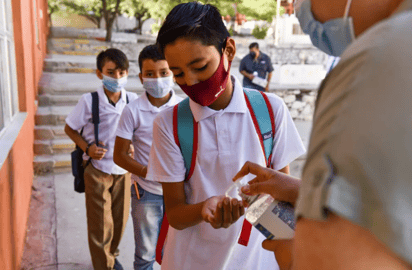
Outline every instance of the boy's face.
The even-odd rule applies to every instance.
[[[139,77],[142,83],[143,83],[143,78],[155,78],[168,77],[172,75],[173,75],[166,60],[160,60],[154,61],[151,59],[144,59],[142,63],[142,69],[140,74],[139,72]]]
[[[109,61],[106,61],[101,71],[97,69],[96,72],[97,76],[101,79],[103,79],[103,75],[117,79],[121,78],[128,75],[128,70],[122,70],[118,68],[116,70],[116,65],[113,61],[107,60]]]
[[[205,80],[209,79],[216,71],[220,63],[221,56],[216,47],[203,45],[200,41],[181,38],[172,43],[165,46],[164,54],[170,69],[173,73],[177,84],[191,86]],[[235,53],[235,44],[233,39],[229,38],[224,53],[223,61],[225,69],[228,70],[228,62],[233,60]]]

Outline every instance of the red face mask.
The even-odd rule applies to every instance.
[[[203,106],[209,106],[224,92],[229,75],[229,71],[231,66],[231,62],[229,60],[228,71],[225,70],[223,60],[223,53],[219,65],[215,73],[208,79],[191,86],[183,85],[178,84],[184,92],[195,102]]]

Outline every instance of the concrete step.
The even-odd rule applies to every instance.
[[[34,159],[33,163],[34,167],[34,173],[37,175],[42,175],[50,173],[71,172],[71,158],[70,154],[66,153],[64,154],[47,155],[35,156]]]
[[[74,108],[77,102],[80,97],[79,95],[75,96],[70,96],[70,99],[66,100],[66,102],[64,98],[68,96],[61,95],[57,96],[50,95],[39,99],[43,102],[47,102],[43,100],[49,99],[48,100],[49,103],[56,103],[49,106],[39,106],[36,113],[35,118],[35,122],[36,126],[56,126],[60,125],[65,126],[65,120],[67,116]],[[38,132],[45,132],[49,134],[53,133],[53,130],[45,131],[43,129]],[[177,94],[182,97],[186,95],[180,90]],[[48,135],[46,136],[52,136]]]
[[[39,97],[43,95],[52,95],[57,96],[61,95],[65,96],[74,95],[81,95],[85,93],[96,91],[96,89],[102,85],[102,81],[94,74],[68,73],[59,73],[43,72],[42,76],[39,83]],[[129,77],[128,82],[124,88],[128,91],[133,92],[138,94],[143,93],[144,90],[139,78],[133,77]],[[185,96],[185,95],[178,85],[174,85],[174,89],[178,95]],[[50,100],[48,96],[44,96],[45,102],[47,102]]]
[[[100,52],[109,48],[116,48],[124,52],[129,60],[137,62],[140,51],[147,45],[155,43],[155,39],[151,38],[139,38],[136,40],[130,41],[116,41],[110,42],[100,41],[94,38],[88,39],[78,39],[56,38],[52,38],[48,40],[48,50],[49,54],[55,55],[80,56],[89,56],[96,57]]]
[[[76,55],[52,54],[45,57],[43,71],[49,72],[66,73],[96,73],[96,56],[80,55]],[[139,70],[137,62],[131,61],[129,63],[129,77],[137,77],[139,73]]]
[[[65,125],[65,119],[69,113],[73,110],[74,106],[51,106],[47,107],[38,107],[38,109],[35,116],[35,125]]]
[[[80,95],[88,92],[92,92],[102,85],[102,81],[94,74],[68,73],[57,73],[43,72],[42,76],[39,83],[39,94],[67,95]],[[128,77],[128,82],[125,87],[129,91],[137,93],[142,91],[142,86],[139,78]]]
[[[106,33],[106,31],[102,29],[92,29],[90,28],[86,29],[82,29],[67,27],[51,27],[51,33],[50,38],[56,38],[79,39],[104,40]],[[120,32],[112,32],[112,42],[132,42],[152,44],[155,43],[156,36],[135,34]]]
[[[35,140],[34,143],[34,151],[35,155],[50,155],[59,154],[70,153],[75,149],[75,145],[73,141],[71,139],[65,138],[63,139],[39,140]]]
[[[34,127],[35,139],[36,140],[53,140],[64,139],[68,139],[68,137],[64,131],[64,125],[38,125]]]
[[[111,43],[91,38],[92,39],[69,38],[48,38],[48,47],[49,51],[53,51],[62,52],[68,51],[87,52],[97,54],[101,51],[111,47]]]

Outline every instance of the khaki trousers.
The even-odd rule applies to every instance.
[[[87,216],[88,236],[89,247],[93,265],[95,270],[112,270],[114,264],[115,258],[118,254],[118,247],[126,225],[129,213],[131,179],[130,172],[123,175],[113,175],[104,173],[97,169],[90,163],[85,169],[84,177],[85,181],[86,212]]]

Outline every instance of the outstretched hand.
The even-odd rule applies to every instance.
[[[241,188],[241,190],[244,194],[251,195],[264,194],[268,194],[272,196],[275,200],[289,202],[293,204],[295,203],[297,198],[298,192],[300,185],[300,180],[291,176],[275,170],[268,168],[263,167],[257,164],[247,161],[241,169],[235,176],[232,181],[235,181],[240,178],[249,174],[250,173],[256,176],[256,177],[247,183],[249,184]]]
[[[210,223],[214,229],[223,228],[228,228],[232,224],[236,222],[244,213],[244,208],[241,202],[236,199],[232,199],[224,196],[215,196],[206,200],[203,206],[201,213],[204,221]]]

